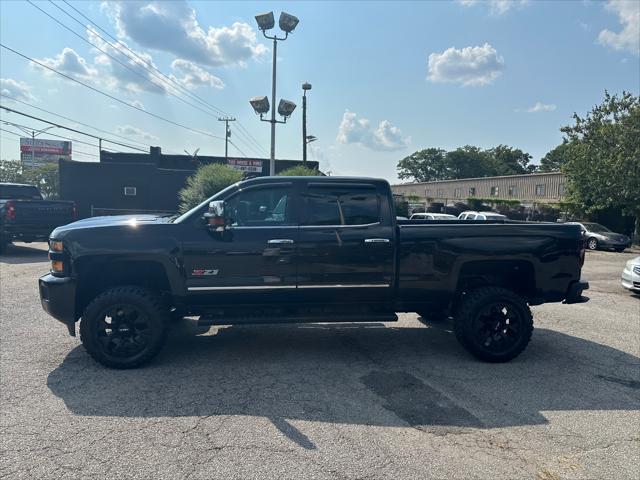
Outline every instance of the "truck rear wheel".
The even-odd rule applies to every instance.
[[[459,342],[478,359],[489,362],[506,362],[518,356],[526,347],[530,341],[533,330],[533,321],[531,312],[528,305],[522,297],[511,291],[500,287],[483,287],[472,291],[464,296],[454,318],[454,331]]]
[[[85,349],[96,361],[110,368],[126,369],[138,367],[151,360],[161,349],[166,339],[169,313],[159,298],[147,289],[133,287],[117,287],[106,291],[95,298],[87,307],[82,316],[80,327],[80,336]]]

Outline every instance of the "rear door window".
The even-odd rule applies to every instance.
[[[302,206],[301,225],[312,226],[330,226],[363,225],[376,223],[380,222],[380,213],[379,198],[375,187],[349,188],[322,187],[311,187],[301,194]]]

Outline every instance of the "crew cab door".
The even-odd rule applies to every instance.
[[[183,243],[187,292],[195,304],[222,304],[286,302],[289,294],[294,293],[296,286],[296,255],[298,228],[292,218],[293,188],[291,183],[283,182],[251,186],[240,190],[225,199],[225,219],[227,228],[223,235],[208,230],[205,224],[194,226],[191,236]]]
[[[382,195],[375,184],[361,183],[331,183],[310,181],[306,186],[301,184],[299,208],[300,229],[298,243],[298,295],[301,300],[311,302],[386,302],[390,300],[393,288],[394,244],[394,229],[387,197]]]

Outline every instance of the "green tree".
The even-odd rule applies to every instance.
[[[57,164],[46,164],[42,166],[23,168],[22,163],[16,160],[2,160],[0,163],[0,182],[19,183],[23,183],[37,186],[44,197],[50,199],[55,199],[59,198],[59,177]]]
[[[311,168],[299,165],[287,169],[279,173],[278,172],[278,176],[321,176],[320,172],[316,169]]]
[[[0,182],[13,183],[22,183],[24,180],[22,174],[22,163],[18,160],[0,160]]]
[[[449,178],[446,161],[446,151],[439,148],[428,148],[415,152],[399,161],[397,168],[398,172],[399,179],[411,179],[421,182],[441,180]]]
[[[634,215],[636,240],[640,234],[640,99],[628,92],[623,92],[621,96],[611,95],[606,90],[603,102],[595,107],[584,117],[573,114],[574,124],[560,128],[572,144],[561,169],[567,175],[569,199],[584,206],[587,213],[608,208],[620,208],[623,213]]]
[[[467,145],[446,153],[446,160],[449,174],[448,179],[456,179],[482,177],[492,176],[496,174],[495,166],[489,151],[484,151],[478,147]]]
[[[180,211],[183,213],[196,206],[223,189],[241,180],[244,176],[241,172],[223,164],[208,164],[200,167],[193,176],[189,177],[186,186],[179,192],[180,204]]]
[[[514,175],[530,173],[536,168],[529,164],[532,158],[530,154],[526,153],[519,149],[510,147],[502,144],[487,151],[489,155],[489,160],[492,165],[496,175]]]
[[[562,166],[566,161],[568,157],[571,146],[571,142],[565,141],[547,153],[541,160],[540,166],[538,170],[541,172],[556,172],[560,171]]]
[[[48,199],[59,199],[59,170],[57,164],[46,164],[39,167],[23,169],[23,182],[26,183],[37,186],[44,197]]]

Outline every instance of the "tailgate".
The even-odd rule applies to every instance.
[[[74,207],[73,202],[59,201],[35,200],[18,200],[12,202],[15,208],[15,216],[9,223],[16,225],[30,225],[34,224],[59,226],[70,223],[74,220]]]

